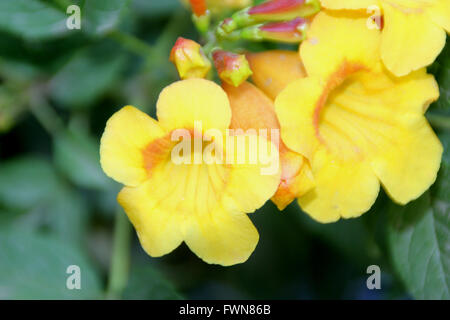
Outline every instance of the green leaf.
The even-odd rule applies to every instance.
[[[28,39],[36,39],[40,40],[58,37],[69,31],[66,26],[66,22],[67,16],[62,12],[42,1],[34,0],[2,0],[0,3],[0,29]]]
[[[130,274],[130,279],[126,288],[123,294],[123,299],[150,299],[154,300],[181,299],[182,297],[175,289],[173,285],[153,266],[148,263],[141,263],[133,264]]]
[[[101,190],[110,190],[113,183],[103,172],[100,165],[99,148],[99,144],[92,137],[85,134],[80,130],[65,131],[54,139],[54,155],[56,165],[67,178],[75,184],[82,187]]]
[[[59,179],[49,162],[40,158],[30,156],[7,161],[0,166],[0,209],[0,228],[5,229],[13,227],[20,227],[21,229],[34,230],[44,229],[58,236],[61,241],[73,242],[81,246],[86,228],[88,211],[86,207],[85,200]]]
[[[27,96],[23,92],[18,90],[14,88],[11,88],[6,85],[0,85],[0,133],[9,131],[16,123],[21,116],[25,113],[26,107]]]
[[[49,163],[41,158],[31,156],[14,159],[1,163],[0,168],[0,204],[8,208],[22,210],[28,210],[42,202],[48,200],[58,188],[58,179]]]
[[[449,195],[450,163],[449,134],[439,136],[445,149],[442,166],[435,184],[431,190],[418,199],[405,206],[391,204],[388,212],[390,219],[388,230],[388,240],[393,264],[408,290],[417,299],[450,299],[450,200]]]
[[[448,203],[441,201],[432,202],[431,195],[427,193],[419,199],[403,207],[392,204],[389,211],[391,218],[388,230],[388,241],[394,266],[409,292],[417,299],[450,299],[450,252],[449,248],[450,244],[450,207]]]
[[[78,109],[87,108],[93,105],[114,83],[119,77],[125,62],[125,58],[117,48],[110,43],[100,43],[94,47],[82,50],[75,55],[53,78],[50,83],[51,94],[52,98],[64,108],[73,109]]]
[[[133,10],[137,13],[149,17],[166,16],[170,14],[181,6],[181,1],[177,0],[154,1],[142,0],[132,0],[132,6]]]
[[[0,299],[92,299],[99,298],[101,294],[99,278],[91,263],[79,249],[66,243],[60,243],[59,238],[24,232],[20,229],[12,229],[0,234]],[[69,290],[66,286],[67,279],[70,275],[65,272],[70,265],[76,265],[80,267],[81,273],[81,290]]]
[[[450,133],[446,132],[439,135],[439,138],[444,148],[444,151],[440,171],[438,175],[436,183],[432,186],[432,193],[434,197],[438,198],[443,201],[450,202]]]
[[[82,248],[84,244],[88,220],[88,208],[86,204],[86,200],[77,193],[71,188],[67,186],[61,186],[48,204],[43,207],[43,213],[49,226],[48,229],[61,241],[72,244],[75,246]]]
[[[85,240],[88,218],[88,210],[85,199],[80,196],[70,188],[62,184],[46,202],[38,204],[27,211],[21,213],[5,211],[0,210],[0,229],[3,230],[13,228],[19,228],[24,232],[44,231],[52,234],[58,237],[60,241],[73,244],[81,248],[85,245]]]
[[[128,5],[128,0],[87,0],[81,12],[84,14],[82,25],[82,29],[85,28],[90,33],[96,35],[102,35],[115,28],[119,23]]]

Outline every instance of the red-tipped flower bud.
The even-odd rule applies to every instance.
[[[262,4],[242,10],[234,14],[231,19],[223,23],[220,27],[222,32],[229,33],[239,28],[259,23],[285,21],[294,19],[298,17],[308,17],[313,15],[320,10],[320,4],[319,0],[272,0]]]
[[[306,35],[306,30],[308,25],[306,20],[302,18],[297,18],[291,21],[281,22],[277,22],[245,28],[240,31],[240,37],[244,39],[252,40],[256,41],[265,40],[281,42],[292,43],[296,43],[300,42],[304,40]]]
[[[194,41],[180,37],[179,37],[176,42],[171,52],[170,57],[170,61],[173,62],[177,69],[181,79],[194,78],[205,78],[211,68],[211,63],[204,54],[202,49],[200,45]]]
[[[202,16],[206,14],[207,10],[206,0],[190,0],[191,7],[194,14],[198,17]]]
[[[208,9],[206,4],[206,0],[190,0],[191,7],[193,12],[193,21],[196,27],[201,33],[205,33],[208,31],[210,24],[210,19],[211,19],[209,10]]]
[[[220,78],[227,83],[237,87],[247,80],[248,77],[252,75],[250,67],[245,55],[241,55],[221,50],[217,50],[213,52],[213,58],[215,66],[218,72]]]

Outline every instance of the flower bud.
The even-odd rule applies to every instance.
[[[320,4],[319,0],[273,0],[242,10],[234,14],[230,20],[224,22],[219,28],[222,32],[229,33],[237,29],[258,23],[283,21],[290,20],[300,17],[308,17],[313,15],[320,10]]]
[[[208,9],[207,4],[205,0],[190,0],[191,7],[193,12],[193,16],[192,18],[195,25],[198,31],[202,33],[206,33],[208,30],[210,25],[211,19],[210,11]]]
[[[212,14],[219,14],[219,15],[230,10],[237,10],[242,9],[248,7],[252,5],[252,0],[206,0],[206,4],[209,11],[210,10]],[[181,1],[185,6],[189,6],[189,0],[181,0]]]
[[[206,1],[204,0],[190,0],[191,7],[194,14],[198,17],[205,15],[207,12],[207,8]]]
[[[245,55],[241,55],[221,50],[217,50],[213,52],[213,58],[215,66],[218,72],[220,78],[227,83],[232,85],[236,87],[242,84],[248,77],[252,75],[250,67]]]
[[[211,63],[204,54],[202,49],[200,45],[194,41],[180,37],[179,37],[176,42],[171,52],[170,57],[170,61],[173,62],[177,69],[181,79],[196,78],[205,78],[211,68]]]
[[[251,5],[252,4],[252,0],[207,0],[208,5],[208,9],[209,7],[213,13],[219,13],[223,12],[227,10],[233,10],[245,8]]]
[[[240,38],[249,40],[258,41],[265,40],[289,43],[298,43],[304,40],[306,35],[307,20],[301,18],[297,18],[291,21],[283,22],[275,22],[262,25],[258,25],[242,29],[241,31],[235,31],[240,33]]]

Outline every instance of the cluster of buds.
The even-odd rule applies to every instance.
[[[305,39],[306,30],[309,24],[309,17],[317,13],[320,9],[319,0],[271,0],[262,4],[247,8],[237,12],[222,22],[216,30],[218,38],[230,40],[237,40],[242,39],[254,41],[260,41],[265,40],[289,43],[298,43]],[[194,78],[205,78],[208,74],[212,64],[203,51],[201,45],[189,39],[179,38],[172,50],[170,58],[177,68],[181,79]],[[212,59],[221,80],[236,87],[241,85],[253,73],[245,56],[223,50],[219,48],[213,49],[213,46],[207,45],[205,50]],[[193,19],[200,32],[206,33],[210,25],[210,14],[205,0],[190,0],[193,13]]]
[[[319,0],[272,0],[262,4],[244,9],[236,13],[230,18],[224,20],[217,30],[217,35],[222,38],[229,39],[244,39],[256,41],[265,40],[293,43],[298,43],[304,39],[304,35],[308,20],[306,18],[316,14],[320,9],[320,5]]]
[[[196,78],[205,78],[208,74],[211,68],[211,63],[204,53],[201,46],[194,41],[180,37],[176,42],[171,52],[170,61],[174,63],[181,79]],[[215,66],[221,79],[231,85],[238,86],[248,78],[252,73],[248,62],[245,56],[221,50],[215,50],[212,54]]]

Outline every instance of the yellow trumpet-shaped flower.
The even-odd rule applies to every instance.
[[[387,68],[397,76],[404,76],[413,71],[429,65],[433,62],[445,46],[446,38],[446,31],[450,33],[450,1],[446,0],[321,0],[322,6],[329,9],[343,9],[364,10],[373,15],[383,15],[383,25],[381,40],[381,57]]]
[[[279,134],[280,126],[274,108],[273,101],[266,96],[263,92],[249,82],[245,82],[237,88],[224,82],[223,87],[229,97],[232,110],[232,118],[230,128],[240,128],[245,130],[252,129],[266,129],[278,135],[277,137],[270,136],[272,141],[279,141],[279,151],[281,170],[281,179],[277,191],[271,199],[281,211],[295,199],[303,195],[314,187],[314,181],[309,163],[307,159],[301,155],[288,149],[284,143],[280,140]]]
[[[229,95],[233,111],[233,119],[238,118],[239,110],[248,116],[240,116],[250,122],[254,123],[257,121],[265,124],[266,127],[272,127],[279,128],[279,122],[275,113],[273,102],[277,96],[289,83],[306,76],[306,72],[297,51],[272,50],[257,53],[248,53],[247,58],[251,66],[253,72],[252,79],[257,88],[247,85],[246,90],[238,91],[238,93],[230,97],[230,91],[226,90]],[[281,141],[279,148],[280,154],[280,160],[282,171],[280,184],[278,189],[272,200],[281,211],[294,200],[302,196],[314,187],[314,180],[309,161],[302,155],[290,149]],[[253,110],[254,115],[248,115],[248,109]],[[242,107],[249,104],[253,106],[247,109]]]
[[[132,106],[124,107],[110,118],[101,140],[101,165],[106,174],[125,186],[119,194],[118,201],[124,209],[136,230],[143,248],[150,256],[157,257],[169,253],[184,241],[190,249],[206,262],[228,266],[246,261],[255,248],[258,241],[258,232],[247,215],[263,205],[275,192],[279,183],[280,173],[262,174],[262,168],[267,165],[261,161],[251,162],[234,161],[236,148],[234,143],[232,148],[227,148],[228,140],[233,141],[240,137],[227,132],[231,119],[231,110],[228,96],[216,83],[202,79],[191,79],[177,82],[167,87],[161,92],[157,105],[158,122]],[[232,161],[195,161],[206,149],[215,151],[210,154],[222,154],[228,158],[228,153],[234,153],[229,157]],[[177,149],[179,145],[173,135],[178,132],[187,133],[192,140],[193,149]],[[259,148],[274,148],[273,143],[258,136],[257,140]],[[174,161],[174,155],[179,155],[183,161]],[[202,127],[196,126],[199,121]]]
[[[323,11],[317,15],[312,24],[307,39],[300,47],[300,52],[308,77],[291,82],[276,98],[275,107],[281,126],[281,136],[286,146],[310,159],[316,187],[298,200],[303,210],[320,222],[332,222],[342,218],[357,217],[370,209],[378,194],[380,183],[394,201],[404,204],[420,196],[435,180],[440,164],[443,147],[424,117],[424,113],[430,104],[438,98],[439,92],[437,84],[432,76],[427,74],[425,69],[420,69],[404,77],[396,78],[381,63],[379,51],[381,33],[377,30],[371,30],[366,27],[366,18],[360,18],[350,12],[331,12]]]

